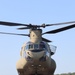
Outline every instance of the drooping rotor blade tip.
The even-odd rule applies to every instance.
[[[46,26],[50,26],[61,25],[67,24],[71,24],[75,23],[75,21],[72,21],[68,22],[64,22],[60,23],[50,24],[46,24]]]
[[[42,37],[42,40],[46,42],[52,42],[52,41]]]
[[[53,30],[43,33],[44,34],[52,34],[56,33],[67,30],[75,27],[75,24],[68,26],[57,29]]]
[[[24,24],[11,22],[1,21],[0,20],[0,25],[11,26],[28,26],[28,24]]]
[[[20,28],[16,28],[19,30],[29,29],[29,27],[22,27]]]
[[[16,35],[25,36],[29,36],[29,34],[23,34],[11,33],[4,32],[0,32],[0,34],[5,34],[12,35]]]

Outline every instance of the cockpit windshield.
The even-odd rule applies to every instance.
[[[34,44],[34,49],[38,49],[39,48],[39,44]]]
[[[45,48],[45,44],[42,42],[38,44],[28,43],[26,44],[25,49],[25,50],[34,49],[44,49]]]
[[[45,48],[45,45],[42,41],[39,45],[40,48]]]
[[[26,45],[25,49],[28,50],[29,49],[33,49],[33,44],[29,44],[31,45]]]
[[[57,47],[52,45],[50,45],[51,55],[55,54],[56,50]]]

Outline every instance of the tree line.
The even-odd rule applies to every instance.
[[[57,74],[54,75],[75,75],[75,72],[71,73],[67,73]]]

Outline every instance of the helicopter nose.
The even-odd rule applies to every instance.
[[[44,57],[45,51],[43,50],[31,50],[31,57],[34,59],[40,59],[43,55]]]

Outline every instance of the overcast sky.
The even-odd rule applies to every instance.
[[[4,21],[15,22],[29,24],[38,24],[40,25],[44,23],[48,24],[50,23],[54,23],[70,21],[74,21],[75,19],[75,0],[0,0],[0,21]],[[55,73],[55,74],[60,73],[58,74],[62,73],[75,72],[75,28],[62,32],[52,35],[46,35],[42,36],[53,41],[52,43],[48,43],[57,46],[56,54],[51,57],[56,61],[57,65],[57,67]],[[4,35],[0,34],[0,75],[18,75],[16,69],[16,63],[20,58],[20,50],[23,43],[29,41],[29,39],[28,37],[16,36],[8,35]],[[4,32],[19,33],[28,33],[28,30],[26,30],[20,31],[15,29],[18,27],[12,27],[0,26],[0,32]],[[44,29],[43,28],[43,32],[45,32],[49,30],[56,29],[63,26],[53,26],[55,27],[48,27]],[[62,25],[64,26],[66,25]]]

